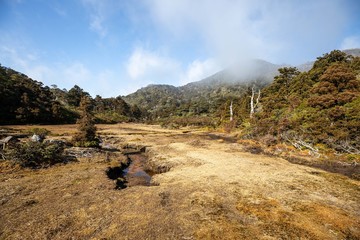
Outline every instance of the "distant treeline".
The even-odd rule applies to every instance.
[[[81,98],[86,95],[91,98],[93,110],[97,122],[102,123],[112,123],[124,121],[136,121],[142,118],[142,113],[137,106],[131,106],[124,101],[121,97],[113,98],[103,98],[97,95],[93,100],[88,93],[76,85],[68,91],[65,89],[61,90],[54,85],[51,88],[42,84],[42,83],[32,79],[27,76],[12,69],[4,67],[0,65],[0,124],[50,124],[75,123],[79,115],[79,106]]]

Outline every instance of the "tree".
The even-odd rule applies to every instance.
[[[253,118],[253,116],[255,112],[255,110],[259,103],[261,92],[260,88],[258,91],[258,95],[256,99],[256,103],[254,105],[255,90],[255,86],[252,86],[252,92],[250,104],[250,118]]]
[[[296,76],[298,76],[300,73],[296,67],[286,67],[278,69],[278,70],[280,74],[276,76],[275,75],[274,82],[271,87],[273,91],[280,91],[282,95],[283,94],[289,94],[289,87],[291,83],[292,83]]]
[[[334,63],[338,63],[342,62],[343,63],[348,63],[352,57],[339,50],[334,50],[329,53],[324,54],[322,57],[318,57],[316,61],[314,63],[313,67],[309,72],[310,78],[315,81],[319,79],[321,75],[325,72],[328,67]]]
[[[80,109],[81,113],[80,117],[77,122],[78,126],[78,131],[73,138],[73,141],[76,146],[89,147],[97,147],[99,143],[99,141],[96,136],[96,127],[94,123],[94,118],[92,113],[93,105],[91,99],[87,96],[85,96],[81,98],[80,105]]]
[[[25,75],[8,68],[2,67],[0,64],[0,123],[52,123],[56,120],[56,116],[53,115],[53,105],[58,103],[55,99],[55,97],[49,87],[43,86],[43,84],[30,78]]]
[[[274,77],[274,82],[264,89],[262,95],[262,118],[266,117],[267,118],[272,118],[272,121],[275,120],[277,121],[282,113],[291,107],[290,101],[295,100],[290,97],[295,84],[299,82],[298,79],[300,72],[294,67],[285,67],[278,70],[280,74]],[[275,121],[273,125],[278,125]],[[252,96],[253,96],[254,92],[252,90]],[[253,102],[254,97],[253,97],[251,102]],[[274,118],[270,116],[277,116]]]
[[[69,90],[66,96],[67,101],[69,105],[76,106],[77,108],[80,104],[81,98],[85,96],[90,97],[89,93],[85,92],[83,89],[76,85],[74,85],[74,87]]]
[[[229,109],[230,113],[229,111],[230,115],[230,122],[234,121],[233,120],[233,102],[231,99],[231,103]]]
[[[132,117],[136,120],[140,120],[141,116],[142,118],[142,113],[138,106],[135,104],[136,105],[132,105],[130,108],[131,113]]]
[[[334,63],[324,72],[320,78],[320,82],[313,87],[311,91],[314,95],[309,99],[309,105],[315,107],[325,108],[329,108],[338,105],[343,105],[352,101],[359,96],[360,88],[360,84],[352,70],[352,69],[345,65],[345,63]]]

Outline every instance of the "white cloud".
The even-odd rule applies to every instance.
[[[114,5],[115,7],[114,1],[110,0],[104,0],[100,1],[96,0],[82,0],[82,2],[85,7],[89,13],[90,15],[90,21],[89,26],[92,31],[96,32],[99,36],[103,38],[107,36],[108,32],[108,30],[105,24],[106,20],[111,16],[114,11]]]
[[[76,84],[88,92],[94,97],[97,95],[104,97],[115,97],[121,94],[127,94],[124,91],[124,86],[127,83],[119,83],[119,79],[120,73],[113,70],[107,69],[102,69],[98,71],[92,69],[88,66],[83,63],[79,62],[74,62],[69,64],[63,65],[57,70],[57,75],[55,81],[62,83],[62,86],[68,89],[72,87]]]
[[[101,72],[97,74],[96,79],[97,79],[96,84],[96,86],[95,86],[97,90],[96,94],[102,96],[109,96],[110,93],[112,96],[116,96],[120,94],[118,90],[117,91],[117,86],[114,86],[113,82],[117,82],[116,81],[117,78],[115,73],[110,70],[109,70],[106,69]]]
[[[170,1],[156,0],[149,0],[147,3],[153,18],[159,28],[171,33],[180,38],[191,35],[201,36],[209,51],[225,64],[241,61],[251,58],[265,58],[276,62],[281,61],[304,61],[303,56],[311,54],[322,54],[336,45],[336,37],[340,35],[345,25],[347,17],[347,12],[345,4],[338,0],[329,1],[325,0],[318,0],[288,1],[284,0],[274,1],[248,0],[214,0],[210,1],[204,0],[174,0]]]
[[[103,23],[104,19],[99,15],[95,15],[91,17],[93,18],[92,19],[90,25],[91,30],[92,30],[98,33],[101,37],[105,37],[107,34],[107,30],[103,25]]]
[[[20,71],[26,74],[30,77],[36,80],[44,82],[47,76],[51,75],[52,70],[45,65],[41,64],[37,62],[38,58],[37,53],[33,52],[20,51],[14,48],[4,46],[0,48],[0,54],[6,62],[11,62],[16,71]]]
[[[25,70],[26,74],[32,78],[39,81],[47,83],[45,82],[48,82],[45,80],[49,80],[49,77],[54,75],[55,74],[52,69],[51,70],[48,66],[42,65],[38,65],[38,64],[34,66],[28,66]]]
[[[0,49],[0,62],[7,62],[9,65],[5,67],[10,67],[17,71],[25,74],[32,79],[43,82],[45,85],[50,86],[54,84],[61,88],[65,88],[69,89],[75,85],[78,85],[94,96],[99,94],[105,97],[110,96],[117,96],[121,93],[126,94],[120,90],[113,86],[118,80],[118,74],[116,74],[112,71],[107,69],[102,70],[99,72],[92,71],[90,68],[80,61],[76,61],[56,64],[55,65],[42,63],[39,58],[36,52],[27,52],[27,50],[22,49],[18,50],[14,48],[2,46]]]
[[[164,56],[157,52],[144,50],[143,48],[136,48],[132,53],[127,62],[126,65],[127,72],[131,79],[136,80],[143,80],[148,82],[157,81],[168,81],[173,79],[180,70],[180,64],[176,61],[168,57]]]
[[[184,85],[188,83],[198,81],[210,76],[211,75],[221,70],[221,68],[216,62],[214,59],[208,59],[204,61],[197,60],[193,61],[188,67],[184,75],[180,80],[180,84]]]
[[[27,66],[27,62],[26,58],[24,58],[20,57],[16,49],[14,48],[9,47],[5,46],[2,46],[0,50],[1,54],[4,59],[8,59],[12,62],[17,66],[24,68],[28,67]]]
[[[67,17],[68,14],[64,7],[57,3],[55,1],[52,6],[52,8],[56,14],[60,15],[59,16],[64,18]]]
[[[157,54],[145,51],[141,48],[136,48],[133,52],[130,57],[127,66],[127,71],[129,75],[132,79],[136,79],[143,76],[147,71],[152,70],[155,68],[157,68],[161,67],[161,62],[167,62],[157,55]]]
[[[98,94],[105,97],[123,95],[136,91],[136,90],[149,84],[162,84],[183,85],[187,83],[200,80],[213,74],[221,68],[214,59],[196,60],[184,67],[177,61],[161,51],[150,51],[143,48],[135,48],[125,63],[118,70],[102,69],[98,72],[80,61],[62,62],[55,64],[48,63],[46,64],[41,61],[41,56],[36,53],[23,49],[17,50],[17,49],[4,46],[0,48],[0,61],[4,61],[10,63],[10,67],[27,75],[35,80],[41,81],[48,86],[55,84],[59,87],[69,89],[76,84],[94,96]],[[125,69],[125,74],[121,72]]]
[[[184,67],[176,60],[167,56],[159,51],[151,51],[140,48],[135,48],[125,64],[127,71],[128,78],[131,78],[131,83],[127,89],[127,92],[131,92],[136,91],[139,87],[144,87],[149,84],[162,84],[183,85],[192,82],[201,80],[221,70],[221,66],[213,59],[210,58],[203,61],[199,60],[195,60],[185,67]]]
[[[345,38],[341,44],[340,49],[343,50],[356,48],[360,48],[360,36],[352,36]]]
[[[88,83],[93,79],[92,74],[90,71],[83,63],[79,62],[74,62],[72,63],[60,66],[59,73],[64,81],[68,83],[69,84],[75,84],[82,85],[86,83]]]

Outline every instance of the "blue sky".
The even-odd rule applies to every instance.
[[[98,94],[104,97],[125,95],[149,84],[171,84],[177,86],[199,80],[235,63],[243,63],[250,59],[259,58],[278,64],[284,63],[296,65],[312,60],[321,55],[334,49],[360,48],[360,1],[352,0],[195,0],[0,0],[0,64],[12,68],[46,84],[69,89],[76,84],[94,96]]]

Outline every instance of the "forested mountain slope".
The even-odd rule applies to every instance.
[[[244,69],[235,66],[221,71],[211,76],[199,81],[190,83],[183,86],[177,87],[166,85],[150,85],[124,97],[127,102],[140,106],[145,110],[149,112],[149,117],[152,119],[173,117],[206,116],[214,117],[222,106],[228,101],[239,98],[249,91],[252,85],[256,85],[259,89],[271,82],[277,71],[283,65],[277,65],[261,60],[254,60],[248,65],[249,69]]]
[[[0,123],[3,124],[26,123],[53,123],[66,122],[68,119],[73,120],[74,117],[72,113],[66,110],[55,98],[49,87],[45,86],[41,83],[30,78],[23,74],[9,68],[4,67],[0,65]]]
[[[99,95],[93,100],[89,94],[77,85],[69,90],[61,89],[54,85],[52,87],[44,86],[41,82],[34,80],[23,74],[12,69],[4,67],[0,65],[0,124],[42,124],[75,123],[79,112],[79,106],[81,98],[86,96],[91,99],[92,109],[94,112],[97,122],[112,123],[124,121],[137,120],[141,119],[142,113],[139,108],[127,104],[121,97],[113,98],[103,98]]]
[[[274,82],[263,89],[259,107],[253,119],[250,119],[251,125],[251,135],[260,136],[270,135],[294,143],[301,143],[324,144],[340,151],[344,151],[350,153],[360,153],[360,70],[360,57],[356,57],[337,50],[318,58],[314,63],[313,68],[307,72],[300,73],[296,68],[284,68],[280,69],[280,74],[274,78]]]
[[[153,120],[162,119],[192,117],[211,117],[217,124],[221,124],[221,121],[229,117],[228,109],[232,101],[234,105],[234,114],[243,119],[247,116],[243,115],[250,110],[250,100],[253,88],[257,91],[270,84],[278,73],[278,68],[291,67],[288,65],[277,65],[261,60],[255,60],[246,66],[250,69],[246,69],[236,66],[223,70],[213,75],[202,80],[178,87],[167,85],[152,85],[140,89],[136,92],[123,97],[128,103],[141,106],[143,110],[148,112],[148,117]],[[313,68],[314,62],[309,62],[298,66],[299,72],[306,72]],[[343,50],[343,54],[347,53],[353,56],[358,56],[360,53],[360,49]],[[308,91],[304,87],[303,91]]]

